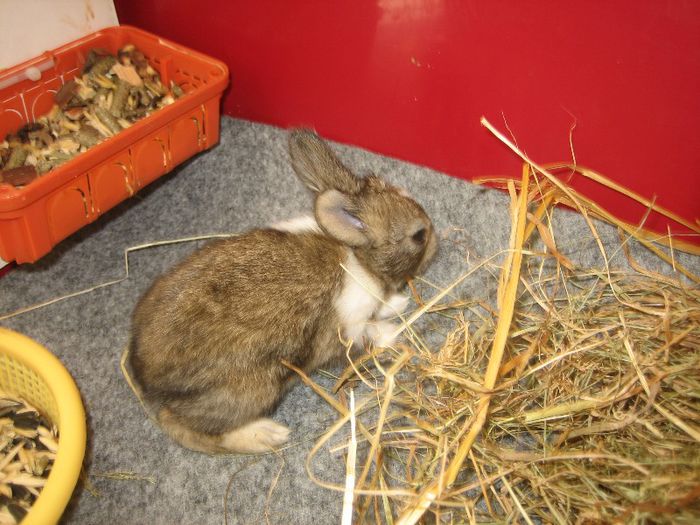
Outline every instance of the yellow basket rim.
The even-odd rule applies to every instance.
[[[86,444],[86,431],[85,414],[79,391],[71,375],[56,356],[39,343],[28,337],[15,331],[0,327],[0,351],[32,370],[43,380],[57,399],[59,421],[55,422],[59,429],[59,445],[55,461],[47,481],[35,503],[22,521],[23,525],[55,523],[59,520],[75,488],[81,470]]]

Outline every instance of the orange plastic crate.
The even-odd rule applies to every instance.
[[[34,121],[52,108],[54,95],[61,85],[80,75],[88,53],[94,47],[114,53],[131,42],[144,53],[167,87],[173,80],[186,94],[170,105],[160,109],[112,137],[107,139],[21,188],[0,183],[0,258],[20,263],[33,262],[49,252],[56,244],[190,157],[215,145],[219,139],[219,109],[221,96],[228,83],[228,69],[224,63],[139,29],[127,26],[118,26],[99,31],[6,70],[0,73],[0,140],[26,123]]]

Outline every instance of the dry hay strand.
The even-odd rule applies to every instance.
[[[519,186],[510,182],[512,230],[510,248],[498,279],[497,310],[488,306],[489,302],[449,302],[455,283],[429,301],[416,297],[421,308],[403,323],[409,344],[367,349],[340,377],[333,393],[325,390],[304,374],[303,380],[339,412],[340,418],[319,440],[307,458],[307,470],[314,482],[348,496],[348,485],[353,486],[355,523],[491,523],[495,522],[560,523],[697,523],[700,518],[700,297],[697,276],[674,261],[672,236],[664,240],[670,255],[634,228],[624,225],[517,151],[526,161]],[[556,246],[550,219],[552,207],[560,201],[577,208],[585,218],[605,260],[603,269],[578,268]],[[664,276],[642,269],[626,250],[628,237],[622,242],[631,270],[611,269],[603,244],[590,217],[604,218],[672,264],[677,273]],[[324,479],[313,466],[322,449],[335,443],[337,448],[356,450],[358,464],[346,467],[354,479],[341,483]],[[429,325],[432,317],[450,326],[436,348],[413,325],[419,316]],[[357,439],[347,445],[346,430],[356,416]],[[346,388],[355,388],[354,409],[348,409]]]

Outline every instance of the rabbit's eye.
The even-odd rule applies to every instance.
[[[411,236],[414,242],[415,242],[422,245],[425,241],[426,237],[426,229],[422,228],[417,231]]]

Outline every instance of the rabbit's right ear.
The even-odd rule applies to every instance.
[[[351,197],[337,190],[333,189],[322,193],[317,197],[315,205],[316,218],[319,224],[330,236],[351,247],[359,247],[365,245],[368,241],[366,234],[367,226],[353,211],[354,207]]]
[[[318,194],[328,190],[334,189],[346,194],[354,194],[360,190],[361,185],[358,179],[336,156],[327,144],[313,131],[306,129],[295,129],[289,134],[289,150],[292,166],[296,174],[309,189]]]

